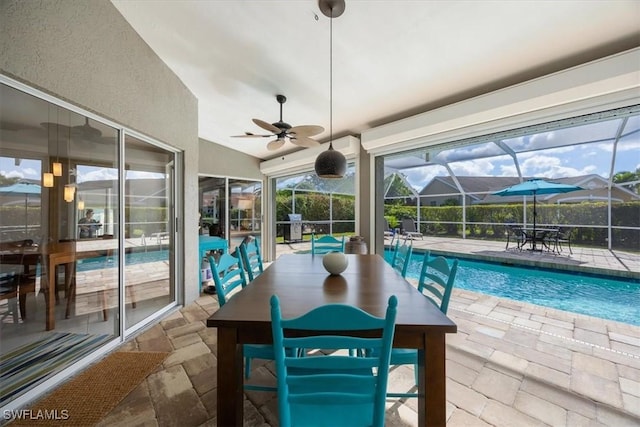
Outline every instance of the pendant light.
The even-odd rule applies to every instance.
[[[61,163],[58,161],[52,163],[52,170],[53,176],[60,177],[62,176],[62,163]]]
[[[56,161],[52,163],[52,170],[53,176],[57,177],[61,177],[63,172],[63,168],[62,164],[59,160],[59,124],[60,126],[59,119],[59,107],[57,110],[56,134]]]
[[[333,116],[332,112],[333,106],[333,83],[333,58],[332,49],[333,45],[332,38],[332,19],[341,16],[345,9],[345,0],[318,0],[320,11],[326,16],[330,18],[330,136],[329,149],[321,153],[315,160],[315,171],[318,177],[334,179],[344,177],[347,167],[347,161],[343,154],[335,150],[332,145],[333,134],[332,129]]]
[[[63,197],[66,202],[70,203],[74,201],[75,199],[76,185],[71,183],[71,178],[72,172],[71,168],[70,153],[71,128],[70,124],[71,118],[71,113],[69,113],[69,133],[66,148],[67,146],[67,153],[68,168],[67,173],[68,171],[67,180],[68,184],[64,185]]]
[[[54,174],[51,172],[43,172],[42,177],[42,183],[43,187],[52,188],[54,185]],[[47,124],[47,143],[49,146],[49,141],[51,141],[51,130],[50,115],[50,111],[48,111],[48,116],[49,122],[45,123]]]
[[[43,173],[43,177],[42,182],[43,180],[43,186],[48,188],[52,188],[54,185],[54,177],[53,173],[48,172],[44,172],[46,173]]]

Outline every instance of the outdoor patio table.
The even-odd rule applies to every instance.
[[[523,246],[528,242],[531,246],[530,250],[537,250],[542,251],[545,246],[548,250],[552,250],[551,249],[548,244],[549,237],[550,238],[555,241],[558,231],[559,233],[559,228],[540,228],[536,227],[534,236],[534,228],[522,228],[522,230],[525,235],[525,243],[524,241]],[[537,247],[537,243],[541,243],[540,249],[534,249]]]
[[[207,319],[207,327],[218,327],[217,364],[217,420],[219,426],[243,426],[243,371],[242,344],[271,344],[272,340],[269,298],[275,293],[280,297],[283,318],[296,317],[316,307],[330,303],[342,303],[357,306],[373,315],[383,317],[389,296],[396,295],[398,302],[394,347],[418,349],[418,409],[419,425],[444,426],[446,421],[445,333],[456,333],[456,324],[447,317],[403,278],[379,255],[348,254],[348,268],[340,276],[331,276],[323,269],[321,256],[288,254],[280,257],[250,284]]]

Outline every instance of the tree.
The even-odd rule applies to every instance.
[[[397,173],[393,173],[384,179],[384,188],[388,190],[384,196],[386,198],[392,203],[400,205],[404,205],[408,199],[409,200],[415,196],[411,188],[409,187],[405,177]]]
[[[634,171],[636,172],[624,171],[616,173],[613,177],[614,184],[633,183],[628,185],[620,185],[628,188],[633,191],[637,194],[640,194],[640,177],[640,168],[638,168]]]
[[[13,177],[12,178],[4,176],[5,175],[0,174],[0,186],[4,187],[5,186],[9,186],[15,184],[18,180],[19,182],[19,178]]]

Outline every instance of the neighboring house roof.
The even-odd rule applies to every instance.
[[[522,202],[522,196],[501,196],[490,194],[520,182],[517,177],[458,176],[457,176],[457,179],[466,195],[480,204]],[[550,194],[537,196],[538,201],[549,203],[554,203],[559,200],[567,202],[571,201],[576,202],[587,200],[603,200],[607,198],[608,179],[596,174],[549,179],[555,182],[580,186],[585,190],[564,194]],[[458,192],[458,188],[451,176],[437,176],[420,191],[420,196],[435,196],[443,193],[435,189],[437,183],[451,187],[451,193]],[[612,199],[620,201],[640,200],[640,196],[624,187],[616,186],[612,189]],[[530,179],[530,177],[524,177],[523,181]]]
[[[518,183],[519,181],[517,177],[489,177],[467,176],[456,176],[457,179],[467,196],[479,202],[485,197],[481,194],[472,194],[485,192],[496,191],[502,188]],[[422,189],[419,194],[422,196],[433,195],[434,193],[432,189],[436,183],[440,183],[451,188],[451,194],[459,191],[451,176],[437,176]]]

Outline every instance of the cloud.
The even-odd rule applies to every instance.
[[[12,170],[8,172],[4,171],[0,171],[0,174],[8,178],[24,178],[24,174],[20,171],[14,170]]]
[[[83,173],[79,172],[77,176],[77,183],[81,183],[91,181],[117,180],[118,176],[117,170],[112,169],[108,168],[100,168],[102,169],[93,170],[87,173]]]
[[[408,170],[403,172],[407,178],[407,180],[416,191],[420,191],[427,184],[437,176],[449,176],[445,168],[441,166],[430,166],[432,167],[418,168]]]
[[[587,165],[579,169],[573,167],[563,166],[560,158],[542,155],[535,155],[528,158],[521,163],[522,172],[524,176],[533,176],[549,178],[553,178],[577,176],[592,174],[597,172],[597,167],[594,165]]]
[[[125,178],[126,179],[163,179],[165,178],[165,174],[153,172],[139,171],[127,171]]]
[[[494,169],[494,165],[491,159],[479,159],[474,161],[457,162],[450,165],[452,169],[456,175],[475,176],[491,176]]]

